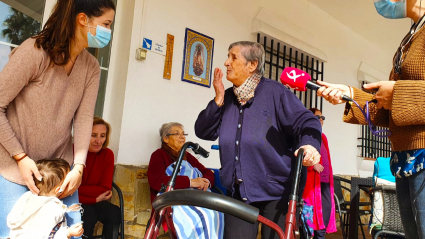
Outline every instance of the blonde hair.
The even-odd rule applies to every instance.
[[[94,115],[93,125],[105,125],[106,129],[106,139],[102,146],[102,148],[107,148],[109,144],[110,140],[110,136],[111,128],[110,124],[106,122],[106,121],[99,117],[95,116]]]
[[[70,169],[70,165],[64,159],[56,158],[46,159],[40,160],[36,162],[37,169],[38,169],[42,177],[42,181],[38,181],[33,174],[33,179],[37,188],[40,190],[40,195],[45,195],[49,193],[62,182],[65,178]]]

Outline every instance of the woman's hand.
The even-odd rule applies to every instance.
[[[33,194],[37,194],[38,196],[39,190],[35,185],[33,178],[33,173],[36,179],[37,178],[40,182],[42,179],[42,177],[35,163],[32,159],[27,156],[26,157],[18,162],[18,167],[21,175],[24,179],[28,188]]]
[[[324,167],[320,164],[319,163],[315,165],[314,164],[313,169],[319,173],[321,173],[323,171]]]
[[[348,86],[341,84],[333,84],[318,80],[317,83],[322,86],[322,87],[317,90],[317,96],[321,96],[322,97],[329,102],[335,105],[338,104],[344,103],[346,102],[341,99],[342,95],[345,95],[352,98],[350,89]]]
[[[80,185],[82,180],[82,174],[84,167],[84,166],[80,164],[76,164],[71,171],[67,174],[63,183],[60,189],[59,193],[61,193],[59,197],[61,199],[73,194],[76,191]]]
[[[215,68],[214,73],[213,85],[216,93],[215,101],[217,105],[222,105],[224,98],[225,91],[224,86],[222,80],[223,74],[220,68]]]
[[[67,234],[68,238],[72,236],[76,237],[80,237],[83,234],[84,230],[82,224],[83,223],[78,223],[76,224],[75,224],[68,228],[68,232]]]
[[[206,191],[208,188],[210,183],[209,182],[207,179],[198,177],[199,178],[192,179],[190,180],[191,186],[192,188],[196,188],[200,190]]]
[[[378,90],[375,95],[375,99],[378,101],[377,105],[378,109],[382,108],[390,110],[392,109],[392,103],[394,88],[396,81],[379,81],[381,82],[371,83],[363,85],[363,88],[367,90],[378,89]]]
[[[108,200],[110,199],[112,195],[112,191],[110,190],[107,191],[99,195],[96,199],[96,203],[99,202],[103,201]]]
[[[303,165],[306,166],[312,166],[320,162],[320,159],[321,157],[319,153],[313,146],[309,145],[303,145],[305,146],[301,146],[300,149],[303,148],[304,150],[304,156]],[[297,149],[294,154],[296,157],[298,154],[299,149]]]

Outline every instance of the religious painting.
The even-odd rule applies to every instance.
[[[213,60],[214,39],[205,35],[190,29],[186,27],[185,42],[184,53],[184,57],[182,69],[182,81],[184,81],[203,86],[210,87],[211,83],[212,64]]]

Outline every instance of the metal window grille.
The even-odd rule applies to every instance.
[[[360,145],[357,146],[360,150],[360,156],[366,158],[391,157],[391,143],[387,137],[376,137],[371,133],[368,125],[361,125],[361,137],[358,138]],[[381,127],[377,127],[377,130],[387,129],[382,127]],[[362,85],[369,83],[363,80]]]
[[[312,81],[323,80],[324,70],[324,63],[304,53],[287,46],[272,38],[268,39],[268,36],[261,36],[259,32],[257,35],[257,42],[263,45],[266,53],[264,77],[280,82],[280,75],[285,67],[294,67],[302,70],[308,73],[312,77]],[[307,109],[313,107],[323,111],[323,98],[317,96],[315,92],[308,89],[304,92],[298,92],[294,90],[294,93]]]

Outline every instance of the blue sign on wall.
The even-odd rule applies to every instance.
[[[142,47],[148,50],[151,50],[152,46],[152,40],[145,38],[143,38],[143,43]]]

